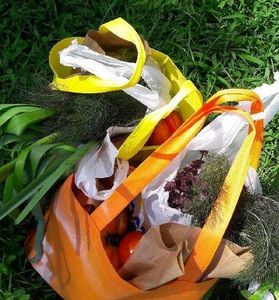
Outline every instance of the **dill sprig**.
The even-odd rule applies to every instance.
[[[185,204],[185,210],[190,214],[194,216],[194,220],[195,224],[201,227],[204,225],[205,221],[211,210],[218,210],[218,205],[215,200],[216,200],[219,194],[224,183],[226,177],[231,165],[231,163],[225,155],[220,155],[208,154],[205,159],[204,163],[201,168],[199,172],[196,180],[193,185],[193,190],[195,191],[195,195],[192,200]],[[218,214],[216,214],[216,218],[218,218]]]
[[[249,194],[244,198],[240,198],[240,202],[242,202],[242,208],[235,211],[234,216],[241,214],[242,221],[238,223],[242,225],[242,229],[239,233],[239,239],[238,243],[243,246],[250,245],[253,256],[253,262],[248,265],[245,269],[235,280],[236,283],[245,285],[252,281],[267,283],[275,286],[279,286],[279,229],[278,225],[279,207],[279,194],[278,192],[271,196],[265,196],[257,194]]]

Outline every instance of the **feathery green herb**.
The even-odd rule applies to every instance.
[[[68,93],[49,89],[45,83],[43,86],[38,85],[36,88],[24,95],[25,101],[28,103],[50,109],[54,109],[56,113],[52,118],[42,123],[44,135],[47,135],[54,132],[58,132],[58,137],[57,141],[69,144],[78,145],[81,143],[86,143],[93,140],[98,140],[103,137],[110,126],[133,126],[143,117],[146,111],[146,107],[124,92],[118,91],[96,94],[86,94]]]
[[[255,194],[250,194],[244,198],[240,198],[242,208],[239,207],[235,212],[233,216],[241,215],[243,221],[238,223],[243,225],[239,235],[239,244],[245,246],[250,245],[253,256],[253,263],[251,264],[235,279],[236,283],[240,283],[243,287],[253,281],[267,283],[275,287],[279,287],[279,228],[278,224],[279,208],[279,190],[277,194],[269,197]],[[231,222],[235,222],[234,218]]]

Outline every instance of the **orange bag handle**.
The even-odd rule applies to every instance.
[[[224,186],[216,202],[217,208],[212,210],[199,236],[192,252],[185,266],[186,274],[179,279],[195,282],[200,279],[201,276],[210,263],[217,249],[231,218],[246,178],[249,166],[257,168],[260,156],[263,138],[263,120],[261,119],[254,122],[248,113],[235,107],[221,105],[227,102],[252,101],[251,113],[259,113],[263,111],[262,103],[258,95],[251,91],[242,89],[231,89],[218,92],[208,100],[200,110],[182,124],[178,130],[163,144],[155,151],[120,184],[113,194],[95,210],[91,216],[90,216],[100,231],[106,227],[152,180],[165,169],[168,165],[188,144],[200,130],[204,124],[207,116],[211,113],[234,112],[239,114],[247,120],[249,124],[249,132],[236,157],[226,178]],[[216,213],[218,213],[218,222],[216,222]]]
[[[198,281],[212,260],[230,221],[242,190],[248,170],[249,165],[255,169],[257,169],[261,151],[263,139],[263,130],[264,124],[262,118],[253,122],[250,116],[246,113],[240,110],[235,111],[245,117],[248,121],[250,126],[248,135],[234,160],[234,161],[228,173],[220,193],[211,212],[206,221],[195,244],[190,256],[186,262],[185,267],[185,274],[178,279],[194,282]],[[252,102],[251,113],[261,113],[263,110],[262,102],[257,100]],[[210,100],[219,104],[223,102],[221,95],[221,99],[217,100],[216,98]],[[249,160],[249,164],[245,163]]]

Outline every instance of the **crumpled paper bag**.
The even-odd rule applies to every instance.
[[[101,145],[96,147],[80,161],[78,168],[75,175],[75,185],[88,197],[99,201],[107,199],[122,182],[127,177],[129,169],[129,164],[127,160],[117,159],[118,151],[114,144],[112,143],[111,138],[120,134],[131,132],[132,128],[114,127],[110,127],[107,131],[107,133]],[[104,178],[110,178],[113,186],[106,188],[100,185],[100,180]]]
[[[134,44],[121,38],[113,33],[109,31],[110,32],[100,32],[96,30],[89,30],[86,35],[84,39],[83,45],[84,45],[97,52],[104,54],[108,53],[112,51],[116,51],[118,49],[125,48],[133,50],[136,52],[136,48]],[[151,56],[151,50],[147,41],[140,35],[147,56]]]
[[[184,263],[193,248],[201,229],[196,227],[190,227],[172,223],[162,225],[150,228],[140,241],[133,253],[125,264],[119,271],[119,275],[126,280],[140,289],[147,290],[155,288],[179,277],[184,274]],[[223,239],[210,265],[204,274],[202,280],[213,278],[231,278],[239,274],[252,259],[252,255],[248,247],[241,247],[227,240]]]

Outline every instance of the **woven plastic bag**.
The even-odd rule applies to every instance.
[[[127,89],[136,85],[140,80],[146,60],[146,54],[142,40],[133,27],[121,18],[119,18],[104,24],[99,28],[99,32],[104,34],[110,32],[118,37],[135,45],[137,52],[137,59],[132,76],[123,83],[112,79],[104,80],[95,75],[90,75],[72,74],[72,68],[61,64],[59,54],[64,49],[70,46],[75,39],[78,44],[83,44],[84,39],[80,37],[67,38],[60,41],[51,49],[49,59],[50,65],[54,73],[54,78],[51,86],[62,91],[81,93],[99,93]],[[171,60],[168,56],[156,50],[151,49],[151,58],[154,59],[170,82],[171,86],[170,92],[173,97],[170,99],[165,99],[167,104],[154,110],[149,110],[148,114],[145,116],[123,144],[119,150],[119,158],[125,159],[129,159],[142,149],[147,141],[158,122],[169,115],[174,109],[178,108],[184,120],[188,118],[202,106],[202,97],[200,93],[191,81],[186,79]]]
[[[72,190],[73,176],[69,177],[58,192],[46,216],[47,222],[43,245],[44,254],[40,261],[33,265],[45,280],[65,299],[107,299],[111,300],[116,299],[201,299],[206,292],[216,281],[215,279],[199,282],[200,279],[212,260],[234,211],[248,172],[249,167],[256,169],[258,164],[262,145],[263,131],[263,119],[253,121],[248,113],[236,107],[221,105],[231,101],[252,101],[251,113],[258,113],[262,111],[262,102],[255,93],[244,90],[221,91],[208,100],[206,104],[191,117],[162,145],[149,156],[145,161],[128,176],[109,198],[105,201],[90,215],[81,207]],[[221,190],[217,200],[218,205],[214,210],[218,215],[218,222],[214,222],[216,216],[212,211],[200,233],[197,240],[185,265],[185,275],[158,288],[148,291],[144,291],[137,288],[120,278],[108,259],[101,240],[101,233],[111,221],[123,211],[136,196],[166,168],[189,143],[201,129],[205,122],[208,115],[213,113],[234,112],[244,117],[249,124],[249,132],[236,156],[224,183],[225,191]],[[34,247],[30,244],[30,256],[34,256]]]

